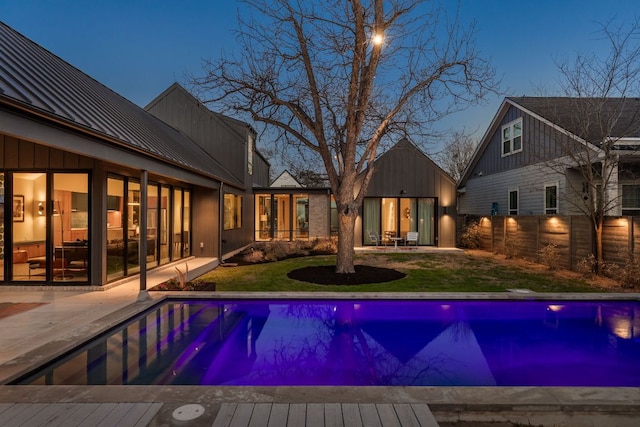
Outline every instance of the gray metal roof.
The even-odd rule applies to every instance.
[[[10,104],[61,122],[78,129],[102,136],[110,141],[175,165],[236,185],[242,185],[226,169],[188,137],[87,75],[0,21],[0,103]]]
[[[640,98],[582,98],[560,97],[509,97],[508,99],[517,104],[587,141],[597,145],[606,137],[623,138],[640,137]]]

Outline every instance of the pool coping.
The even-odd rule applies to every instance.
[[[182,386],[54,386],[6,385],[7,383],[60,356],[86,341],[104,333],[135,315],[169,299],[319,299],[478,300],[640,300],[640,294],[628,293],[523,293],[517,292],[447,293],[412,293],[260,292],[250,293],[228,292],[148,292],[144,297],[129,305],[84,326],[64,337],[45,344],[4,364],[0,379],[0,403],[41,402],[160,402],[172,403],[226,402],[387,403],[427,403],[433,412],[450,413],[470,412],[605,413],[629,414],[635,417],[640,416],[640,387],[434,387],[430,386],[412,387],[282,387]]]

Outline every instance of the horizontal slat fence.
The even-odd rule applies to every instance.
[[[594,232],[588,219],[584,216],[499,216],[481,217],[464,215],[458,217],[458,231],[459,241],[465,226],[474,221],[480,224],[480,249],[502,254],[510,252],[519,258],[540,262],[540,250],[549,244],[555,244],[560,255],[559,265],[564,268],[575,269],[578,263],[593,253]],[[640,253],[640,217],[606,217],[603,232],[603,257],[606,262],[624,266],[629,259]]]

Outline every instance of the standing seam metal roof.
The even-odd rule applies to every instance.
[[[243,185],[197,144],[180,132],[126,99],[0,21],[0,100],[7,98],[29,110],[42,112],[50,116],[121,142],[126,147],[149,154],[157,158],[235,185]]]

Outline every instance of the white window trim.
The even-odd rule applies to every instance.
[[[523,135],[522,117],[521,117],[506,124],[501,127],[500,136],[500,147],[501,157],[509,156],[522,151],[524,146]],[[521,142],[519,150],[513,150],[513,145],[514,133],[513,129],[515,124],[520,123],[521,135],[520,133]],[[510,148],[509,152],[504,153],[504,144],[505,140],[503,138],[505,128],[510,128],[510,135],[509,144]]]
[[[555,215],[559,214],[560,205],[559,188],[559,184],[556,180],[556,182],[546,183],[544,184],[543,197],[543,211],[545,215]],[[546,206],[546,189],[552,187],[556,187],[556,208],[549,208]],[[551,210],[555,209],[556,213],[548,213],[547,210]]]
[[[508,190],[507,197],[507,211],[508,215],[519,215],[520,205],[519,192],[519,188],[512,188]],[[512,213],[510,202],[511,199],[510,196],[512,192],[516,192],[517,197],[516,198],[517,204],[517,208],[515,209],[515,213]]]

